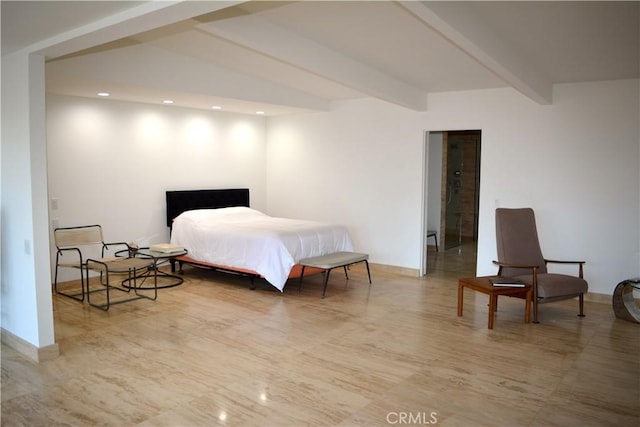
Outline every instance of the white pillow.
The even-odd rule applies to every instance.
[[[217,218],[233,218],[249,216],[264,216],[265,214],[259,211],[246,207],[227,207],[229,208],[209,209],[199,209],[186,211],[179,215],[174,221],[184,221],[199,222],[205,220],[214,220]]]

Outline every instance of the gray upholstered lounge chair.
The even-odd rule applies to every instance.
[[[579,316],[584,317],[584,295],[588,289],[588,284],[583,278],[583,267],[584,261],[562,261],[545,259],[542,254],[539,243],[536,226],[534,212],[531,208],[514,209],[498,208],[496,212],[496,232],[498,261],[493,261],[499,267],[498,275],[513,278],[533,285],[533,309],[534,323],[538,323],[538,304],[578,297],[579,301]],[[549,273],[546,265],[550,263],[573,264],[578,265],[578,276]]]

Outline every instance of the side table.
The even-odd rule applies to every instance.
[[[162,262],[169,261],[176,257],[188,254],[186,249],[181,250],[181,251],[167,252],[154,251],[149,248],[139,248],[136,253],[136,257],[151,258],[153,263],[152,268],[147,274],[148,278],[152,271],[153,273],[154,287],[139,287],[141,289],[152,289],[156,287],[159,289],[169,288],[177,286],[183,283],[184,279],[182,277],[170,274],[160,270],[158,270],[158,264]],[[168,283],[158,284],[157,282],[159,277],[168,279]]]
[[[488,276],[484,277],[460,278],[458,284],[458,295],[457,316],[463,316],[463,310],[464,288],[466,288],[489,295],[488,325],[488,329],[493,329],[494,321],[494,314],[497,309],[497,296],[502,295],[513,296],[525,298],[525,323],[529,323],[533,290],[532,286],[528,284],[522,287],[495,286],[491,283],[491,279],[498,276]]]
[[[174,287],[183,283],[184,279],[179,276],[167,273],[158,269],[158,264],[167,261],[171,261],[176,257],[185,255],[189,252],[185,249],[180,251],[168,252],[153,251],[149,247],[144,247],[131,252],[135,258],[151,260],[149,268],[141,274],[135,276],[136,279],[142,279],[141,285],[137,286],[137,289],[147,290],[152,289],[162,289]],[[125,250],[116,252],[116,256],[122,256],[129,255],[129,250]],[[153,279],[153,285],[147,286],[142,286],[147,279]],[[164,278],[163,283],[158,284],[158,278]],[[126,279],[122,282],[128,282],[132,279]]]
[[[616,287],[613,294],[612,301],[614,312],[617,317],[631,322],[640,323],[640,308],[634,297],[633,292],[635,290],[640,290],[640,278],[635,278],[622,281]]]

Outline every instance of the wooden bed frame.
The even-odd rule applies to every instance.
[[[212,209],[241,206],[250,207],[249,189],[215,189],[172,191],[166,191],[167,226],[171,229],[174,218],[186,211],[200,209]],[[175,273],[175,261],[179,263],[179,273],[183,275],[183,264],[189,264],[201,268],[209,269],[229,274],[245,276],[251,279],[251,290],[255,289],[254,282],[255,278],[263,278],[260,274],[254,271],[229,266],[219,265],[197,260],[186,255],[177,257],[171,260],[171,270]],[[302,265],[295,264],[289,275],[289,279],[299,278],[302,271]],[[304,276],[321,273],[325,270],[306,267]]]

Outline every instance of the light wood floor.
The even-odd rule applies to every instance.
[[[610,304],[585,303],[587,318],[578,318],[575,300],[541,306],[541,324],[523,324],[523,300],[505,298],[500,301],[494,330],[487,330],[487,295],[466,292],[464,318],[456,317],[457,278],[474,274],[466,251],[429,252],[429,274],[423,278],[403,277],[372,269],[373,285],[368,284],[363,264],[351,268],[348,286],[340,270],[333,271],[326,300],[321,298],[321,277],[307,278],[300,294],[296,282],[286,287],[283,294],[268,288],[249,291],[246,279],[232,278],[197,269],[187,269],[183,286],[161,291],[157,302],[142,300],[111,307],[107,313],[54,294],[55,331],[61,354],[56,360],[35,365],[7,346],[2,347],[2,426],[102,425],[113,426],[149,425],[202,426],[352,426],[419,425],[482,426],[640,426],[640,326],[616,319]]]

